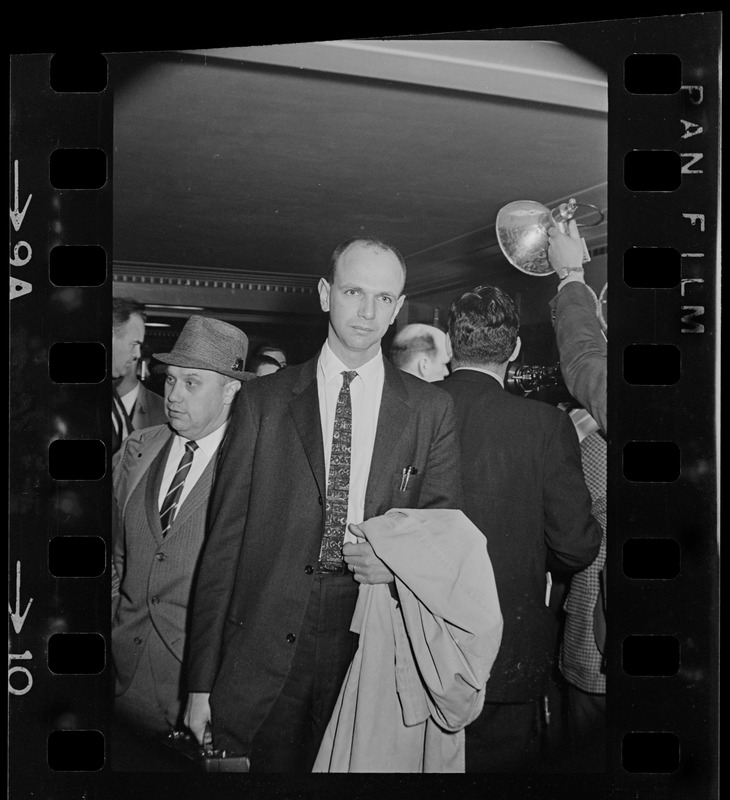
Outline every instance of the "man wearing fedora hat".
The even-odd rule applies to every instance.
[[[231,407],[242,382],[252,376],[243,371],[249,342],[242,330],[216,319],[194,316],[187,321],[171,352],[153,355],[166,366],[165,409],[170,423],[134,431],[124,442],[113,463],[114,512],[113,517],[113,608],[112,651],[115,670],[115,714],[140,733],[161,734],[176,728],[181,706],[181,667],[185,649],[188,607],[192,582],[204,537],[207,511],[218,451],[227,429]]]
[[[210,721],[213,747],[233,756],[249,757],[251,772],[310,772],[358,641],[350,628],[360,583],[394,585],[394,576],[367,541],[357,524],[395,508],[459,508],[458,455],[451,400],[445,392],[392,366],[382,355],[381,341],[404,303],[405,263],[396,249],[374,239],[356,239],[341,243],[333,252],[328,276],[318,282],[320,306],[329,316],[327,341],[311,360],[250,383],[237,399],[211,503],[209,528],[194,597],[187,676],[190,697],[185,722],[202,744]]]

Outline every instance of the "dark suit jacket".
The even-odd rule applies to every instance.
[[[591,513],[591,499],[582,474],[578,439],[569,415],[547,404],[507,393],[494,378],[474,370],[459,370],[439,384],[454,400],[461,449],[465,513],[486,536],[504,619],[502,644],[486,688],[486,702],[525,702],[538,698],[544,690],[546,676],[555,656],[555,616],[545,605],[546,569],[573,572],[590,564],[598,554],[601,532]]]
[[[159,395],[147,388],[140,382],[138,395],[133,409],[132,420],[133,430],[137,430],[158,425],[164,425],[168,422],[164,407],[164,399]]]
[[[227,717],[236,717],[238,743],[216,741],[216,747],[248,745],[277,696],[289,671],[311,589],[323,532],[326,483],[317,386],[317,357],[306,363],[245,383],[236,400],[211,503],[210,526],[194,597],[188,682],[189,691],[211,691],[215,730],[215,704],[225,705]],[[446,393],[421,380],[399,371],[385,360],[385,380],[365,503],[365,520],[396,507],[459,507],[458,454],[451,401]],[[405,491],[400,491],[401,471],[409,465],[418,469]]]

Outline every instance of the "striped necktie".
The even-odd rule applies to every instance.
[[[119,448],[124,439],[134,430],[131,420],[119,395],[116,386],[113,387],[112,416],[113,427],[112,430],[112,452],[115,453]]]
[[[350,384],[358,372],[342,371],[343,383],[337,400],[334,423],[327,488],[324,532],[320,554],[320,571],[330,571],[340,569],[343,561],[342,550],[346,526],[350,478],[352,416]]]
[[[184,453],[161,506],[160,511],[160,516],[163,539],[167,534],[172,524],[185,481],[193,461],[194,451],[198,448],[198,444],[191,440],[186,443]]]

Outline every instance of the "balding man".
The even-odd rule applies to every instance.
[[[390,356],[392,363],[400,369],[426,381],[433,382],[441,380],[448,375],[448,365],[450,358],[446,343],[446,334],[440,329],[431,325],[419,323],[407,325],[398,332],[391,345]]]
[[[329,315],[328,336],[319,353],[307,362],[250,382],[236,402],[210,509],[209,528],[194,597],[187,685],[191,693],[185,721],[202,744],[210,720],[214,746],[231,756],[250,757],[251,772],[310,772],[358,642],[350,627],[360,584],[394,583],[394,577],[366,539],[356,533],[359,523],[395,508],[459,508],[458,451],[450,396],[393,367],[381,354],[381,341],[404,303],[405,263],[396,249],[375,239],[345,241],[333,252],[329,274],[318,283],[321,309]]]

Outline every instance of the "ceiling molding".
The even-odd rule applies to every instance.
[[[277,292],[299,294],[316,294],[319,276],[295,275],[286,273],[260,272],[241,270],[212,270],[207,267],[188,265],[114,261],[113,269],[113,280],[119,283],[146,284],[181,287],[191,287],[207,289],[230,289],[266,292]]]

